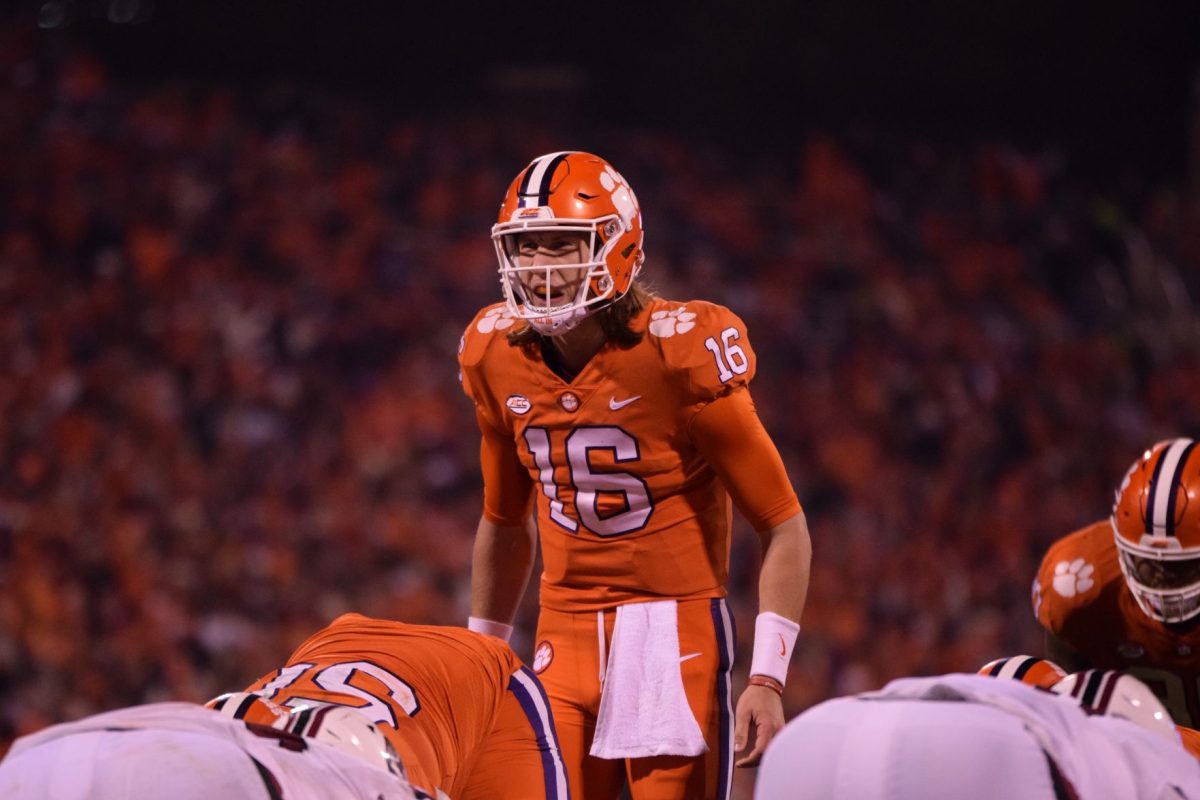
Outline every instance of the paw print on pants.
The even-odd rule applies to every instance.
[[[1058,594],[1064,597],[1072,597],[1086,592],[1095,585],[1092,575],[1095,567],[1081,558],[1077,558],[1072,561],[1062,561],[1055,565],[1053,583],[1053,587]]]
[[[486,313],[477,323],[477,330],[483,334],[488,334],[494,331],[500,331],[511,327],[514,323],[514,319],[511,313],[507,309],[501,308],[494,308]]]
[[[683,334],[695,327],[694,320],[697,314],[687,311],[685,306],[671,311],[657,311],[652,314],[649,329],[650,333],[661,338],[668,338],[676,334]]]

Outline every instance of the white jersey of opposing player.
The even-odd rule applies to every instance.
[[[225,797],[300,800],[344,799],[349,800],[417,800],[418,796],[404,779],[319,741],[259,726],[250,726],[201,706],[185,703],[161,703],[122,709],[55,726],[17,740],[0,767],[0,797],[16,800],[48,798],[75,800],[96,797],[119,797],[131,800],[168,797],[179,800]]]
[[[1082,799],[1153,800],[1200,799],[1200,764],[1181,747],[1173,747],[1159,736],[1125,720],[1088,715],[1070,698],[1052,694],[1018,682],[965,673],[925,678],[907,678],[891,682],[880,691],[828,701],[810,709],[785,726],[766,751],[756,786],[755,800],[806,798],[921,798],[925,800],[948,798],[1056,798],[1049,759]]]

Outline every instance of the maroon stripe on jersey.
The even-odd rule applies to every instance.
[[[252,756],[246,753],[254,765],[267,790],[270,800],[283,800],[282,788],[278,781],[268,768]]]

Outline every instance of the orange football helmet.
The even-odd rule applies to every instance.
[[[594,155],[582,152],[556,152],[535,158],[514,180],[506,194],[491,234],[498,256],[500,278],[509,311],[545,335],[557,335],[573,328],[584,318],[628,293],[644,259],[642,219],[636,196],[626,181],[609,163]],[[516,245],[521,234],[533,232],[563,232],[584,234],[588,259],[580,263],[545,265],[520,264]],[[536,272],[545,287],[570,286],[569,299],[554,301],[547,292],[539,296],[529,283]]]
[[[1120,565],[1130,589],[1142,610],[1150,617],[1168,623],[1182,622],[1200,613],[1200,454],[1193,439],[1178,438],[1160,442],[1148,450],[1131,466],[1117,492],[1110,520],[1120,557]]]
[[[209,708],[231,718],[271,727],[287,718],[290,710],[282,707],[272,701],[253,693],[235,692],[220,695],[204,704]]]
[[[1018,680],[1024,683],[1046,689],[1050,688],[1067,676],[1066,671],[1052,661],[1026,655],[1019,655],[994,660],[980,668],[976,673],[980,675]]]

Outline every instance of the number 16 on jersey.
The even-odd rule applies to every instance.
[[[627,464],[634,469],[641,458],[638,440],[617,426],[586,426],[573,429],[566,434],[565,447],[570,486],[574,491],[575,518],[568,514],[560,495],[560,487],[556,482],[549,430],[539,427],[525,428],[524,439],[538,471],[540,485],[549,502],[551,519],[567,531],[578,534],[580,524],[593,533],[604,537],[628,534],[643,529],[653,512],[654,505],[646,482],[631,471],[595,471],[591,459],[593,451],[611,452],[615,464]]]

